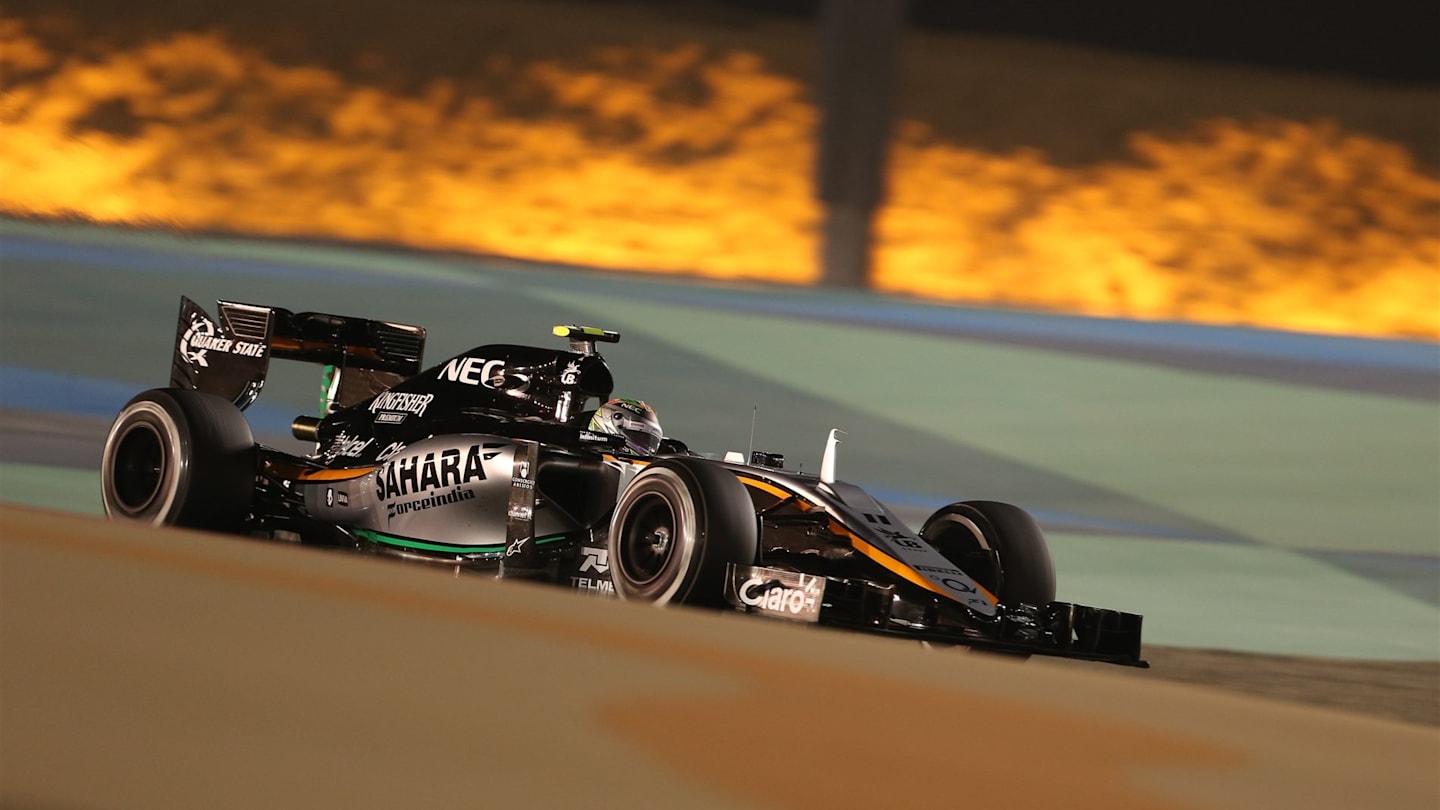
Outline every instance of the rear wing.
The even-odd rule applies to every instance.
[[[271,357],[327,365],[321,415],[365,400],[420,372],[426,331],[421,327],[389,322],[311,312],[294,313],[286,309],[217,300],[219,319],[213,321],[202,307],[182,295],[170,386],[220,395],[244,410],[256,400],[264,383]]]

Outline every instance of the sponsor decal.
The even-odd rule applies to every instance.
[[[608,549],[602,548],[582,547],[582,561],[578,571],[582,573],[592,570],[598,574],[604,575],[608,573],[609,566],[608,559]]]
[[[438,379],[474,386],[497,387],[499,382],[503,381],[505,371],[503,361],[472,357],[459,357],[451,360],[439,370]]]
[[[581,430],[579,434],[579,440],[587,442],[594,442],[609,443],[611,438],[604,434],[600,434],[586,430]]]
[[[368,446],[373,442],[373,438],[361,440],[361,437],[351,435],[346,432],[342,431],[332,441],[322,455],[332,458],[339,457],[359,457]]]
[[[448,448],[442,451],[417,454],[387,461],[376,477],[376,495],[381,501],[408,495],[460,486],[475,481],[483,481],[486,477],[482,463],[483,456],[480,445],[472,445],[464,453],[458,448]]]
[[[266,343],[230,339],[218,336],[216,325],[199,312],[193,314],[190,326],[182,336],[179,343],[179,350],[188,362],[201,367],[209,367],[207,353],[211,351],[248,357],[264,357],[266,349]]]
[[[404,422],[408,415],[403,413],[385,412],[381,412],[375,418],[374,422],[385,424],[398,424]]]
[[[405,449],[406,444],[401,442],[392,442],[383,449],[377,455],[376,460],[382,462],[390,459],[397,455]]]
[[[818,622],[825,585],[824,577],[777,569],[734,566],[725,594],[732,604],[766,614],[797,621]]]
[[[577,385],[580,370],[578,362],[572,360],[566,366],[562,372],[560,378],[562,385],[569,386]]]
[[[942,567],[922,565],[912,565],[916,571],[929,575],[929,578],[953,592],[962,595],[960,600],[970,605],[973,600],[977,602],[976,606],[991,607],[989,601],[979,596],[979,587],[970,577],[961,570],[951,567]]]
[[[533,516],[533,507],[516,505],[513,504],[508,507],[507,514],[507,518],[513,520],[530,521]]]
[[[891,542],[898,546],[912,550],[925,551],[929,549],[927,545],[904,532],[891,530],[877,529],[878,534],[884,537]]]
[[[411,513],[430,509],[455,503],[466,500],[473,500],[476,496],[473,490],[456,487],[450,491],[405,501],[392,502],[387,504],[387,518],[391,519]]]
[[[524,551],[524,545],[532,538],[526,537],[521,537],[513,541],[507,548],[504,555],[508,557],[520,554]]]
[[[951,567],[942,567],[922,565],[914,565],[913,568],[917,571],[936,574],[953,576],[957,575],[964,576],[964,573],[958,569]]]
[[[536,484],[528,475],[530,472],[530,463],[527,461],[520,461],[516,466],[516,476],[510,476],[510,486],[518,490],[531,490],[536,489]]]
[[[616,595],[613,583],[607,579],[579,576],[572,576],[570,580],[572,588],[612,598]]]
[[[609,403],[619,409],[624,410],[636,415],[645,415],[649,409],[644,405],[633,400],[621,398],[613,400]],[[622,418],[618,413],[611,417],[618,421]]]
[[[337,491],[332,488],[327,488],[325,495],[325,504],[327,507],[342,506],[348,506],[348,494],[343,491]]]
[[[963,580],[952,577],[942,577],[939,582],[946,587],[959,593],[968,594],[978,594],[978,587],[967,580]],[[988,606],[988,600],[982,600]]]
[[[423,416],[428,406],[434,398],[434,394],[395,392],[391,391],[379,394],[370,404],[369,411],[373,413],[384,412],[377,415],[375,421],[380,422],[400,422],[409,414]]]
[[[894,547],[889,554],[938,587],[937,592],[944,593],[969,608],[983,615],[994,616],[996,611],[995,605],[981,590],[971,577],[953,566],[936,550],[913,535],[896,530],[880,529],[874,526],[876,532]]]

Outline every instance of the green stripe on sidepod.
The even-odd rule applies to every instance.
[[[495,553],[503,550],[506,544],[471,545],[451,544],[418,540],[390,535],[370,530],[357,529],[353,532],[362,539],[381,544],[422,550],[455,553]],[[549,544],[563,540],[563,534],[535,540],[537,545]]]

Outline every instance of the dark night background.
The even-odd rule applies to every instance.
[[[814,143],[812,112],[829,96],[821,44],[835,28],[820,0],[148,0],[6,0],[4,16],[18,20],[6,84],[24,104],[23,133],[2,153],[31,185],[9,184],[10,211],[72,211],[107,222],[142,216],[179,227],[448,248],[609,267],[747,273],[773,281],[801,278],[814,262],[811,189]],[[1302,4],[1218,2],[1206,5],[909,0],[896,82],[845,56],[846,77],[828,79],[854,97],[887,96],[908,163],[892,168],[879,274],[925,294],[1043,306],[1025,267],[1047,267],[1060,286],[1113,272],[1112,282],[1062,294],[1105,302],[1103,311],[1171,317],[1219,306],[1229,318],[1259,319],[1256,290],[1314,286],[1316,301],[1344,294],[1344,322],[1359,324],[1359,291],[1390,283],[1411,285],[1371,296],[1388,333],[1432,335],[1440,125],[1440,3]],[[885,21],[864,20],[862,43],[878,54]],[[1123,257],[1132,257],[1158,288],[1141,294]],[[577,165],[604,177],[577,193],[570,180]],[[883,14],[902,0],[854,0],[853,9]],[[1297,327],[1293,298],[1265,315]],[[988,278],[986,293],[947,283]],[[882,116],[841,113],[836,120],[880,120]],[[873,161],[851,157],[838,165],[868,167]]]
[[[1427,82],[1440,80],[1440,3],[1381,0],[1367,3],[1253,2],[1222,0],[1200,4],[1177,4],[1126,0],[1088,3],[1063,0],[980,0],[910,0],[910,22],[916,27],[1033,38],[1138,53],[1337,74],[1390,81]],[[816,14],[822,0],[723,0],[723,5],[779,15],[802,16]],[[692,0],[655,0],[667,5],[698,5]]]

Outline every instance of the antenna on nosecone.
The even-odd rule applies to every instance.
[[[746,460],[747,464],[754,456],[754,441],[756,422],[758,415],[758,404],[752,407],[752,421],[750,433],[749,445],[747,451]]]
[[[819,476],[821,482],[825,484],[831,484],[835,482],[835,471],[836,447],[843,441],[838,437],[846,435],[844,431],[837,429],[832,429],[829,433],[822,458]]]

